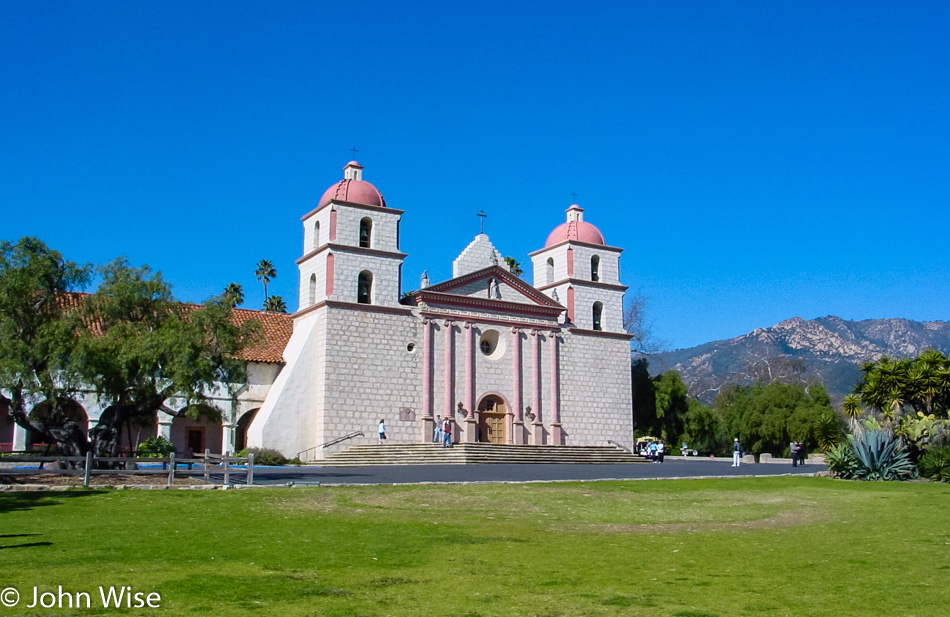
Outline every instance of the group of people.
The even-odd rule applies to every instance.
[[[792,466],[794,467],[798,465],[804,466],[806,457],[804,445],[800,442],[792,442],[790,445],[790,450],[792,462]]]
[[[654,441],[649,444],[648,449],[648,456],[652,461],[654,463],[663,463],[665,452],[665,444],[661,441]]]

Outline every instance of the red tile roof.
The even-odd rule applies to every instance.
[[[276,313],[237,308],[230,310],[233,323],[239,326],[254,319],[261,323],[261,339],[237,353],[236,358],[250,362],[273,363],[283,363],[283,352],[288,343],[293,331],[293,319],[289,314]],[[78,307],[84,297],[90,294],[79,292],[71,292],[64,295],[61,301],[64,307],[69,308]],[[187,310],[200,309],[200,305],[183,303],[182,307]],[[100,331],[98,324],[93,324],[91,328],[95,331]]]

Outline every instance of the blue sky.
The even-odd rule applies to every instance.
[[[182,300],[201,301],[235,280],[245,286],[248,308],[259,308],[264,294],[253,274],[258,259],[271,259],[279,272],[269,289],[297,307],[295,258],[303,251],[300,216],[310,210],[356,149],[365,175],[403,216],[404,290],[416,288],[423,269],[437,282],[451,276],[451,262],[478,232],[478,210],[487,212],[486,231],[500,252],[527,263],[576,197],[611,245],[623,247],[622,281],[647,299],[654,333],[672,349],[735,336],[794,317],[949,319],[950,111],[950,2],[406,2],[43,2],[7,0],[0,7],[0,239],[37,235],[72,260],[101,263],[120,255],[162,271]]]

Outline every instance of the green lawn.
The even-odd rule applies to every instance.
[[[655,617],[832,616],[942,616],[950,611],[950,486],[921,483],[851,483],[826,479],[785,477],[760,479],[444,486],[266,489],[239,491],[80,491],[0,494],[0,588],[15,587],[21,594],[20,606],[0,609],[0,615],[171,615],[468,616],[568,616],[639,615]],[[161,594],[161,609],[103,609],[98,586],[123,586]],[[36,588],[55,592],[61,584],[66,592],[89,591],[93,599],[91,609],[26,609]]]

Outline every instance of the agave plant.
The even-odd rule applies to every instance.
[[[857,467],[854,474],[855,479],[870,480],[905,480],[915,478],[917,474],[917,470],[908,453],[904,450],[900,439],[893,437],[885,431],[867,431],[861,439],[849,435],[849,441],[857,463]]]
[[[854,479],[858,467],[858,463],[852,447],[850,443],[839,443],[831,448],[826,454],[825,458],[828,469],[833,472],[836,476],[845,479]]]

